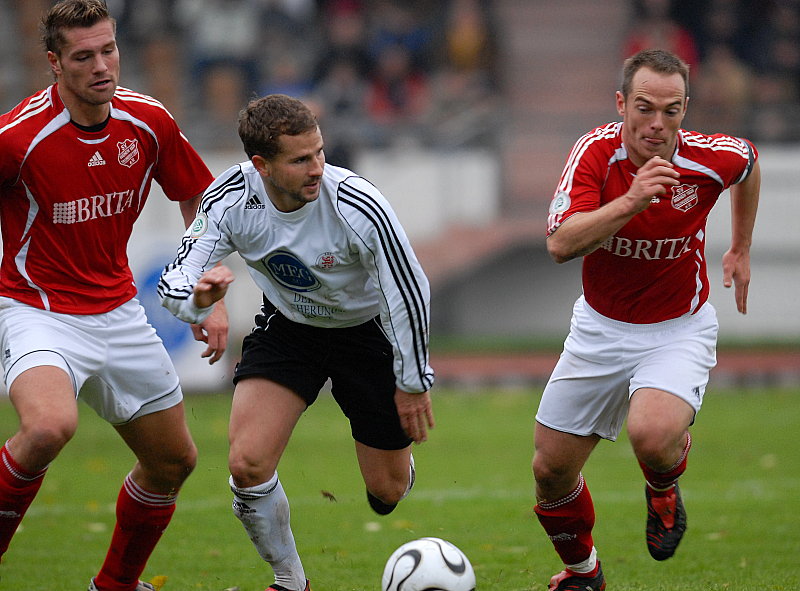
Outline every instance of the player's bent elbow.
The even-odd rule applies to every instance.
[[[570,260],[575,257],[569,252],[556,240],[554,240],[552,236],[547,239],[547,249],[550,256],[556,263],[561,264]]]

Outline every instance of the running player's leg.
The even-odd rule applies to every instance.
[[[534,509],[540,522],[565,565],[576,573],[591,572],[596,566],[596,554],[594,547],[592,533],[595,519],[594,508],[589,490],[581,474],[581,469],[600,439],[597,435],[579,436],[551,429],[537,422],[535,426],[535,454],[533,460],[533,471],[536,484],[537,503]]]
[[[306,588],[306,578],[290,526],[289,502],[278,477],[277,466],[297,422],[307,407],[307,402],[290,389],[262,377],[252,376],[240,379],[235,387],[230,419],[229,432],[230,449],[229,454],[230,484],[234,495],[233,511],[242,524],[260,556],[272,566],[277,585],[291,591],[300,591]]]
[[[76,432],[78,421],[78,412],[72,380],[63,368],[50,365],[29,367],[13,379],[9,388],[9,396],[19,418],[19,429],[0,449],[0,558],[5,553],[18,526],[41,486],[47,467]],[[54,353],[46,353],[59,360]]]
[[[183,402],[179,402],[172,407],[140,416],[129,422],[114,426],[138,460],[133,469],[126,477],[118,495],[116,507],[116,523],[109,549],[104,562],[94,581],[97,590],[135,588],[150,556],[172,518],[179,489],[196,465],[197,451],[186,425]]]
[[[356,441],[355,446],[359,467],[369,495],[373,497],[370,501],[372,508],[380,514],[386,514],[392,511],[397,504],[409,494],[414,483],[415,475],[411,446],[395,450],[378,449]]]
[[[684,400],[670,393],[650,388],[641,388],[635,392],[631,399],[628,427],[630,441],[646,480],[645,490],[648,513],[646,532],[647,545],[651,556],[657,560],[664,560],[673,556],[686,529],[687,521],[686,514],[677,481],[686,469],[691,440],[688,429],[694,418],[695,410]]]

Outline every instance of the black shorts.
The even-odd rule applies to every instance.
[[[310,406],[317,398],[326,381],[330,378],[332,386],[332,395],[350,422],[352,437],[360,443],[377,449],[392,450],[406,448],[412,441],[401,427],[394,400],[395,382],[392,347],[382,330],[377,317],[361,325],[345,328],[322,328],[296,323],[287,318],[266,302],[261,315],[256,316],[256,327],[243,340],[242,357],[234,372],[234,383],[251,376],[263,377],[293,390]]]

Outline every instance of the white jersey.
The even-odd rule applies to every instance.
[[[428,281],[390,204],[372,184],[348,170],[325,164],[319,198],[290,213],[280,212],[271,203],[259,173],[249,161],[229,168],[206,190],[197,217],[184,236],[176,259],[165,268],[158,289],[163,305],[183,321],[200,323],[211,311],[194,306],[193,288],[201,274],[235,251],[246,261],[251,277],[273,305],[291,321],[326,328],[339,328],[359,325],[379,315],[384,331],[393,347],[397,386],[407,392],[429,391],[434,375],[428,364],[428,341],[430,294]]]

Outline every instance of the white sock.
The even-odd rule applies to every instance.
[[[236,487],[231,476],[229,483],[234,496],[232,507],[235,515],[241,522],[260,556],[272,566],[276,583],[293,591],[304,591],[306,583],[305,573],[297,551],[290,525],[290,514],[288,500],[276,472],[270,480],[262,484],[245,488]]]
[[[593,546],[590,556],[585,560],[579,563],[572,565],[566,565],[569,570],[573,572],[582,574],[591,573],[596,568],[597,562],[597,552],[595,547]]]

